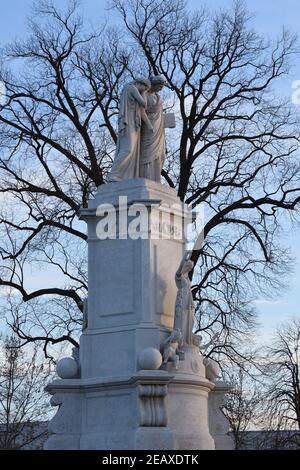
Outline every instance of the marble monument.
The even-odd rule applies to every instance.
[[[201,355],[205,348],[193,331],[194,305],[189,274],[194,266],[185,247],[185,226],[191,216],[190,211],[179,199],[175,190],[160,184],[160,176],[165,157],[165,128],[172,128],[175,124],[174,116],[164,114],[162,101],[159,92],[165,84],[163,77],[138,78],[124,87],[120,100],[118,127],[118,139],[114,163],[108,178],[109,183],[99,187],[96,196],[80,213],[80,218],[88,224],[88,296],[84,303],[84,322],[79,351],[73,351],[73,357],[61,359],[57,365],[57,379],[47,385],[47,391],[52,395],[51,404],[59,409],[49,425],[49,436],[44,449],[164,449],[168,450],[209,449],[226,449],[232,447],[228,434],[228,424],[220,408],[228,387],[222,382],[218,382],[219,372],[217,364]]]

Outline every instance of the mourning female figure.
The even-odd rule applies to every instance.
[[[141,130],[140,165],[139,176],[145,178],[155,181],[160,182],[160,177],[165,158],[165,128],[163,108],[163,103],[161,98],[158,93],[166,83],[164,77],[160,76],[150,76],[151,87],[146,94],[147,98],[147,115],[152,126],[152,130],[149,126],[142,124]]]
[[[118,138],[115,159],[110,173],[107,178],[110,182],[139,177],[140,140],[140,133],[142,121],[145,123],[145,126],[152,130],[152,126],[146,114],[145,109],[147,105],[147,101],[145,95],[146,91],[150,89],[151,83],[149,79],[140,78],[124,86],[120,100],[118,127]]]

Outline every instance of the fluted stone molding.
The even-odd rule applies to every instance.
[[[167,395],[167,385],[145,384],[139,385],[139,407],[140,411],[139,422],[140,426],[161,427],[167,426],[167,416],[165,402],[165,398]]]

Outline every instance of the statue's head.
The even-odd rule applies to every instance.
[[[165,78],[161,75],[150,76],[151,87],[151,91],[156,92],[160,91],[166,84],[166,82]]]
[[[145,78],[137,78],[134,82],[135,86],[137,87],[139,91],[143,92],[149,90],[151,87],[151,83],[149,79]]]
[[[182,338],[182,334],[180,329],[176,328],[175,328],[172,333],[172,339],[176,341],[180,341]]]
[[[182,270],[182,274],[186,274],[190,272],[193,268],[194,266],[194,262],[190,260],[186,260],[184,264]]]

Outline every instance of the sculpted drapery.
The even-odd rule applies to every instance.
[[[156,76],[149,79],[143,78],[138,79],[126,85],[123,89],[120,100],[118,127],[118,137],[115,157],[111,171],[108,177],[108,182],[116,182],[125,179],[141,177],[160,182],[160,177],[165,157],[165,126],[162,100],[158,93],[162,89],[165,84],[165,80],[160,76]]]
[[[149,123],[145,114],[146,102],[145,92],[150,88],[151,84],[148,79],[138,79],[133,82],[126,85],[123,89],[120,99],[118,126],[118,137],[115,157],[111,171],[108,178],[109,181],[118,181],[126,179],[139,177],[140,138],[142,119]]]
[[[163,107],[163,103],[161,98],[158,93],[165,84],[165,80],[160,76],[150,77],[151,87],[147,94],[147,103],[146,112],[152,126],[153,130],[150,130],[148,126],[142,125],[141,132],[140,157],[140,165],[139,176],[145,178],[160,182],[160,178],[165,158],[165,129]]]

